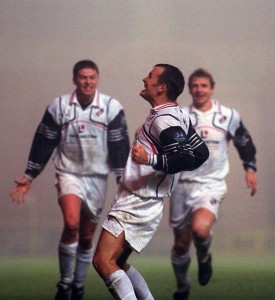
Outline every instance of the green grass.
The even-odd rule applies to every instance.
[[[204,287],[199,286],[197,282],[197,265],[195,260],[192,261],[190,272],[192,287],[190,296],[190,300],[266,300],[275,300],[275,264],[274,257],[256,258],[247,256],[237,257],[227,257],[223,258],[213,256],[214,273],[210,283]],[[54,299],[55,290],[55,286],[58,280],[58,267],[57,258],[1,258],[0,263],[0,300],[49,300]],[[169,257],[145,257],[141,255],[132,256],[131,262],[142,274],[146,280],[156,300],[169,300],[175,289],[175,283],[173,273],[170,264]],[[109,294],[103,282],[91,267],[86,283],[86,295],[85,300],[107,300],[112,299]]]

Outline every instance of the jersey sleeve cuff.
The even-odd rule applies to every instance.
[[[27,174],[24,174],[24,176],[31,184],[34,178],[31,176]]]
[[[150,165],[154,167],[157,163],[157,155],[155,154],[148,154],[148,158],[147,165]]]

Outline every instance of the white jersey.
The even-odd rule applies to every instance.
[[[191,125],[189,117],[180,110],[177,103],[169,104],[159,106],[151,110],[151,114],[147,118],[134,143],[142,145],[144,147],[148,154],[157,159],[156,156],[162,154],[160,145],[164,143],[160,140],[161,134],[171,128],[180,128],[181,131],[171,133],[174,139],[172,144],[171,140],[166,139],[167,147],[167,151],[173,152],[173,144],[177,141],[183,143],[190,143],[189,137],[191,130],[194,130]],[[145,165],[137,164],[132,160],[131,153],[127,161],[123,176],[120,184],[133,193],[141,197],[161,198],[170,196],[172,191],[177,183],[180,174],[173,171],[170,173],[163,170],[157,170],[153,168],[154,162],[150,165]],[[203,148],[204,152],[203,142],[199,139],[198,147],[198,153]],[[183,165],[181,170],[189,168],[184,167],[184,161],[178,160],[178,165]],[[192,155],[188,156],[188,160],[191,161]],[[179,150],[175,147],[174,153]],[[190,168],[195,168],[193,164]]]
[[[126,121],[124,114],[123,108],[119,102],[115,99],[96,91],[93,101],[87,107],[83,108],[78,101],[75,93],[64,95],[57,98],[48,106],[43,118],[39,125],[35,135],[30,153],[26,174],[34,178],[41,173],[48,160],[53,153],[53,162],[57,173],[67,173],[81,175],[107,175],[112,169],[116,176],[121,176],[129,153],[129,142]]]
[[[143,146],[149,155],[148,165],[136,164],[132,159],[131,154],[129,155],[121,181],[119,190],[113,202],[107,218],[103,224],[102,227],[116,237],[123,231],[126,239],[134,250],[139,252],[145,247],[152,237],[160,222],[163,211],[163,198],[170,196],[177,183],[179,177],[180,171],[194,169],[201,165],[208,157],[208,151],[207,147],[199,137],[192,126],[189,117],[180,110],[177,103],[171,102],[151,109],[151,113],[148,117],[143,125],[142,130],[137,134],[135,143]]]
[[[54,164],[57,170],[64,171],[68,173],[83,174],[107,174],[111,171],[108,162],[107,135],[107,131],[108,125],[113,118],[118,114],[122,107],[118,101],[100,93],[96,92],[94,100],[90,105],[83,110],[76,98],[75,92],[71,95],[65,95],[59,98],[55,99],[53,103],[47,108],[57,123],[62,126],[61,135],[61,142],[57,147],[54,154],[53,159]]]
[[[229,171],[228,148],[229,139],[234,137],[237,129],[240,127],[241,121],[239,113],[235,110],[219,104],[216,100],[212,100],[212,107],[209,111],[203,112],[196,109],[191,105],[183,107],[183,111],[189,115],[192,123],[197,133],[201,137],[208,147],[210,154],[208,160],[200,167],[190,172],[182,172],[181,175],[180,180],[187,181],[202,182],[200,183],[215,181],[223,181]]]

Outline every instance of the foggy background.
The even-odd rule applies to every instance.
[[[78,60],[91,59],[99,65],[101,79],[99,90],[119,100],[125,108],[131,140],[136,127],[140,125],[148,114],[150,106],[138,95],[143,86],[142,80],[156,63],[169,63],[179,67],[187,79],[191,72],[199,67],[207,68],[213,75],[216,82],[215,97],[223,104],[239,111],[252,136],[257,149],[257,165],[258,193],[252,199],[245,183],[245,174],[234,146],[230,144],[231,171],[227,178],[228,193],[221,207],[219,219],[214,228],[214,239],[213,246],[215,253],[222,254],[230,252],[261,256],[274,254],[275,247],[274,154],[274,42],[274,0],[192,0],[165,1],[161,0],[104,0],[100,1],[82,0],[1,0],[0,5],[0,36],[1,44],[0,61],[1,71],[0,90],[1,112],[1,157],[0,257],[16,255],[56,255],[58,243],[62,228],[62,217],[57,202],[52,165],[50,161],[43,173],[34,181],[26,203],[18,206],[9,199],[9,192],[14,186],[14,179],[21,178],[25,169],[33,135],[47,105],[57,96],[72,92],[74,88],[72,81],[72,67]],[[157,233],[143,254],[154,255],[169,255],[173,239],[168,221],[169,203],[167,199],[164,217]],[[104,218],[116,191],[115,178],[111,174],[105,209],[102,218]],[[181,105],[191,103],[187,88],[178,100]]]

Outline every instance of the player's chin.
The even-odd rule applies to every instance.
[[[86,97],[93,96],[95,92],[95,90],[94,90],[88,89],[90,90],[84,90],[83,89],[82,94],[86,96]]]
[[[143,98],[147,100],[148,98],[148,97],[147,93],[145,89],[143,89],[140,93],[139,95]]]

